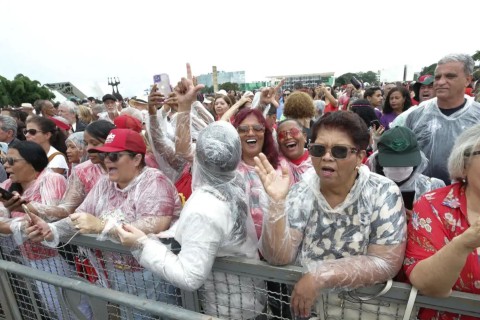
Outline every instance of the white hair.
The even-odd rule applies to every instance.
[[[471,56],[467,54],[449,54],[441,58],[437,63],[437,65],[444,64],[451,62],[459,62],[463,63],[464,67],[464,72],[466,76],[469,76],[473,74],[474,66],[474,62]]]
[[[466,176],[465,170],[469,162],[473,156],[471,152],[478,151],[477,149],[480,145],[480,123],[467,129],[459,136],[457,138],[448,159],[448,169],[451,180],[463,181]]]
[[[68,100],[63,102],[59,105],[59,107],[63,106],[68,108],[68,111],[72,114],[78,115],[78,108],[76,104],[73,102]]]

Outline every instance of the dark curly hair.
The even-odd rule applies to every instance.
[[[359,99],[352,103],[352,104],[350,108],[351,111],[359,115],[368,127],[371,125],[372,121],[376,120],[378,121],[379,120],[374,110],[371,106],[369,101],[365,99]]]
[[[315,108],[313,100],[309,94],[299,91],[295,91],[289,95],[285,102],[283,114],[288,118],[298,119],[311,118],[315,117]]]
[[[242,109],[235,117],[234,122],[232,123],[235,128],[239,128],[238,127],[244,119],[250,115],[254,115],[260,123],[265,127],[264,138],[264,143],[262,149],[262,153],[264,153],[268,160],[275,169],[277,169],[279,162],[279,154],[274,141],[272,131],[267,125],[266,121],[262,113],[257,109],[249,109]]]
[[[410,108],[412,105],[412,103],[409,91],[405,87],[399,86],[393,88],[389,91],[385,100],[383,111],[384,114],[392,113],[394,111],[393,110],[390,104],[390,97],[392,93],[396,92],[400,92],[405,100],[404,105],[402,111],[403,112]]]
[[[353,112],[338,111],[334,112],[330,112],[325,114],[318,120],[314,123],[312,130],[312,142],[316,141],[320,129],[335,130],[341,131],[347,134],[352,140],[355,146],[356,147],[361,150],[366,150],[370,141],[370,134],[367,126],[360,116]]]

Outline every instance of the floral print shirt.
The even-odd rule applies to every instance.
[[[415,203],[412,216],[408,224],[408,237],[404,267],[407,276],[409,276],[417,263],[432,256],[455,237],[466,231],[469,227],[467,216],[467,205],[465,191],[465,187],[460,183],[456,183],[451,185],[431,192],[424,195]],[[453,288],[453,290],[477,294],[480,294],[480,257],[477,251],[473,251],[468,257],[464,267],[458,279]],[[440,320],[451,319],[459,319],[459,315],[450,313],[427,309],[422,309],[419,314],[419,319],[436,319]],[[479,319],[479,318],[463,315],[460,319]]]

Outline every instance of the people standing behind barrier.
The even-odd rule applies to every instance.
[[[391,180],[371,172],[362,162],[370,137],[367,127],[357,114],[349,112],[333,112],[323,116],[313,127],[313,141],[310,145],[309,150],[314,169],[307,171],[300,182],[291,187],[287,169],[282,167],[282,175],[277,173],[263,154],[255,159],[257,171],[270,198],[269,212],[265,212],[262,236],[260,245],[262,254],[270,264],[281,265],[293,263],[305,267],[306,273],[296,284],[292,293],[291,306],[296,315],[308,316],[321,289],[351,289],[383,282],[394,277],[400,269],[404,255],[406,231],[405,211],[398,186]]]
[[[52,169],[55,172],[62,174],[66,174],[68,170],[68,165],[65,157],[66,149],[65,143],[67,136],[62,130],[58,128],[54,121],[48,118],[37,116],[32,116],[27,120],[26,127],[24,131],[27,140],[37,143],[44,149],[47,154],[48,160],[48,168]]]
[[[412,217],[408,223],[408,240],[404,265],[404,269],[412,285],[416,287],[422,294],[435,297],[448,297],[453,290],[476,294],[480,294],[480,213],[479,209],[480,193],[480,125],[475,125],[459,135],[455,142],[448,160],[448,169],[451,179],[456,182],[444,188],[435,190],[422,196],[418,202],[414,205]],[[455,314],[441,311],[422,309],[418,315],[418,319],[479,319],[475,317]]]
[[[144,158],[146,150],[146,146],[140,134],[129,129],[112,129],[103,145],[88,150],[97,153],[104,162],[108,176],[101,177],[79,207],[68,217],[53,223],[47,224],[37,217],[35,226],[29,229],[29,237],[36,241],[48,240],[41,243],[51,246],[57,246],[60,240],[65,241],[77,233],[97,235],[97,240],[118,239],[116,228],[124,223],[129,223],[148,233],[158,233],[169,228],[171,223],[177,219],[181,209],[181,204],[178,194],[170,180],[157,169],[146,167]],[[132,257],[113,253],[103,253],[109,283],[116,290],[160,301],[172,301],[176,300],[174,288],[167,284],[155,281],[151,272],[140,267]],[[99,263],[95,263],[96,257],[91,252],[88,257],[97,270],[96,276],[103,277]],[[105,286],[107,280],[100,280]],[[133,287],[131,283],[139,283]]]
[[[367,162],[371,171],[381,175],[385,176],[395,182],[399,187],[402,193],[403,201],[408,214],[407,215],[410,219],[414,201],[415,203],[423,194],[445,186],[442,180],[425,176],[422,173],[428,164],[428,160],[420,150],[417,143],[415,134],[409,129],[405,127],[395,127],[385,132],[381,137],[377,145],[378,150],[370,156]]]
[[[233,123],[240,137],[241,145],[241,160],[237,170],[244,176],[246,184],[246,190],[250,212],[254,222],[258,238],[260,238],[264,211],[268,208],[268,200],[259,177],[255,171],[254,164],[255,166],[254,157],[258,156],[261,152],[265,154],[274,168],[280,169],[280,161],[287,165],[284,159],[280,159],[272,134],[271,130],[267,125],[264,117],[258,109],[244,109],[237,114]]]
[[[455,139],[466,129],[480,122],[480,104],[464,96],[465,89],[471,81],[474,64],[473,60],[468,54],[450,54],[439,60],[434,74],[435,78],[433,88],[436,94],[436,98],[428,100],[424,106],[412,111],[406,119],[405,126],[411,129],[417,137],[419,146],[429,160],[429,164],[423,174],[441,179],[448,185],[450,181],[446,163],[446,159],[450,154]]]
[[[386,97],[385,102],[383,109],[383,114],[380,120],[381,125],[387,130],[390,128],[390,123],[399,115],[410,108],[412,104],[409,92],[406,88],[402,87],[393,87],[388,93]]]
[[[97,152],[87,152],[94,148],[102,146],[111,130],[115,128],[111,122],[103,120],[98,120],[88,125],[83,133],[83,137],[86,147],[88,160],[79,164],[73,168],[68,180],[68,185],[64,196],[58,204],[52,205],[46,205],[33,201],[28,204],[29,210],[43,219],[49,221],[53,221],[64,218],[73,213],[77,208],[85,199],[87,195],[94,186],[98,180],[106,174],[106,169],[104,164]]]
[[[223,318],[242,319],[252,319],[263,310],[265,301],[262,291],[265,283],[261,280],[219,272],[212,272],[212,266],[216,257],[229,256],[237,256],[258,259],[255,230],[248,212],[247,195],[244,188],[245,183],[237,170],[241,157],[241,144],[238,134],[230,124],[222,121],[211,124],[199,134],[196,146],[193,168],[193,194],[187,202],[174,229],[174,237],[181,245],[181,251],[177,256],[153,236],[146,237],[144,233],[129,225],[118,228],[122,244],[132,247],[135,256],[141,264],[180,288],[191,291],[200,289],[201,304],[205,313]],[[180,108],[188,108],[194,100],[196,94],[203,86],[194,86],[190,80],[183,79],[176,89]]]
[[[10,178],[0,185],[4,189],[14,193],[13,199],[7,200],[2,197],[0,208],[0,232],[3,236],[12,234],[15,241],[20,247],[21,254],[32,267],[37,269],[67,277],[71,276],[71,268],[59,255],[57,250],[51,249],[39,244],[27,241],[24,231],[30,224],[30,220],[23,210],[21,204],[33,201],[43,205],[57,205],[62,198],[66,188],[66,180],[62,175],[55,173],[47,168],[48,158],[43,148],[36,143],[27,141],[17,143],[9,148],[5,162],[6,171],[10,174]],[[62,312],[54,286],[37,280],[36,285],[44,304],[52,314],[52,318],[68,319],[67,315],[62,317]]]
[[[280,122],[277,127],[277,142],[281,153],[285,158],[287,160],[294,179],[294,183],[300,181],[302,174],[312,167],[311,159],[308,150],[304,148],[307,138],[302,125],[297,120],[291,119],[287,119]]]

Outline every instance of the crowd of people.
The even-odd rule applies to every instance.
[[[32,267],[47,271],[62,270],[65,277],[76,272],[55,249],[76,234],[95,234],[98,241],[113,240],[131,249],[131,257],[111,255],[105,273],[95,251],[81,249],[97,271],[99,285],[109,286],[109,277],[122,278],[113,289],[171,303],[166,294],[156,295],[156,280],[139,289],[128,285],[130,281],[159,277],[183,290],[200,290],[203,311],[210,315],[233,319],[267,319],[266,310],[274,315],[307,317],[316,312],[322,290],[350,290],[394,279],[411,283],[424,295],[446,298],[453,290],[480,294],[480,97],[479,83],[472,80],[474,64],[470,55],[450,54],[439,60],[434,75],[423,75],[414,83],[365,87],[356,80],[342,88],[320,85],[315,88],[283,88],[284,84],[241,93],[220,90],[213,95],[200,94],[203,85],[197,84],[190,68],[169,96],[163,96],[154,84],[149,95],[125,101],[116,94],[103,95],[102,100],[66,101],[57,105],[42,99],[29,106],[3,109],[0,118],[0,192],[0,230],[3,255],[18,246],[21,255]],[[215,258],[228,256],[245,257],[279,265],[293,264],[304,267],[304,276],[292,287],[211,270]],[[38,283],[40,296],[50,312],[61,318],[60,306],[47,285]],[[424,309],[417,315],[421,319],[458,319],[453,313]],[[181,251],[173,253],[161,238],[175,238]],[[93,316],[86,300],[77,305],[88,319]],[[267,303],[262,288],[278,297]]]

